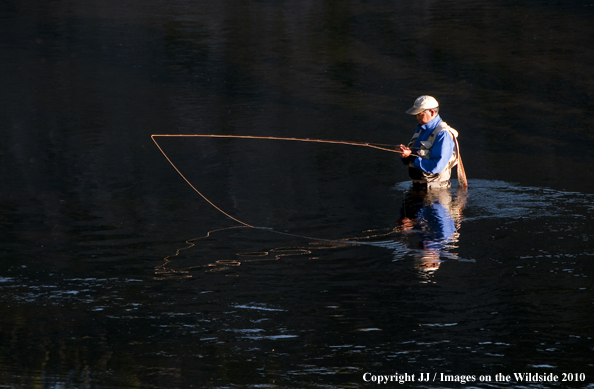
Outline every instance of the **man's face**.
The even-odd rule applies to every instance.
[[[418,122],[422,125],[426,124],[434,118],[436,117],[436,111],[431,109],[423,111],[416,115]]]

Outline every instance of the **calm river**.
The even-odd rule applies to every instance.
[[[409,0],[219,0],[41,1],[3,0],[0,9],[0,388],[278,388],[449,387],[594,388],[594,80],[594,0],[415,1]],[[152,134],[200,134],[318,139],[395,145],[408,142],[417,125],[415,118],[404,113],[422,93],[439,99],[442,118],[460,132],[459,142],[469,185],[468,192],[457,188],[418,194],[407,182],[407,171],[394,152],[353,145],[254,139],[157,137]]]

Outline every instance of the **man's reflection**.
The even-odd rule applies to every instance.
[[[415,257],[415,266],[423,278],[428,281],[436,270],[440,267],[442,257],[457,258],[456,253],[450,253],[451,249],[456,248],[455,244],[458,240],[459,236],[458,230],[460,226],[462,210],[466,201],[466,191],[459,191],[454,198],[449,188],[437,189],[429,189],[413,186],[405,195],[398,224],[412,248],[416,246],[419,250]]]

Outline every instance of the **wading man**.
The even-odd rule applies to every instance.
[[[433,96],[422,95],[416,99],[413,106],[405,113],[416,116],[419,124],[411,140],[407,146],[399,145],[403,163],[409,166],[409,176],[415,187],[431,189],[436,188],[446,188],[450,186],[451,169],[458,163],[457,131],[445,123],[439,115],[439,104]]]

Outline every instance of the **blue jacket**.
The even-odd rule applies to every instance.
[[[449,161],[453,154],[455,146],[454,140],[448,131],[442,131],[435,137],[429,158],[425,159],[420,157],[414,157],[413,163],[415,168],[429,174],[435,174],[440,173],[443,169],[447,167]],[[442,121],[441,117],[438,115],[431,121],[423,125],[418,125],[417,132],[420,132],[413,147],[421,147],[421,141],[425,141],[433,131]],[[414,154],[416,149],[413,149]]]

